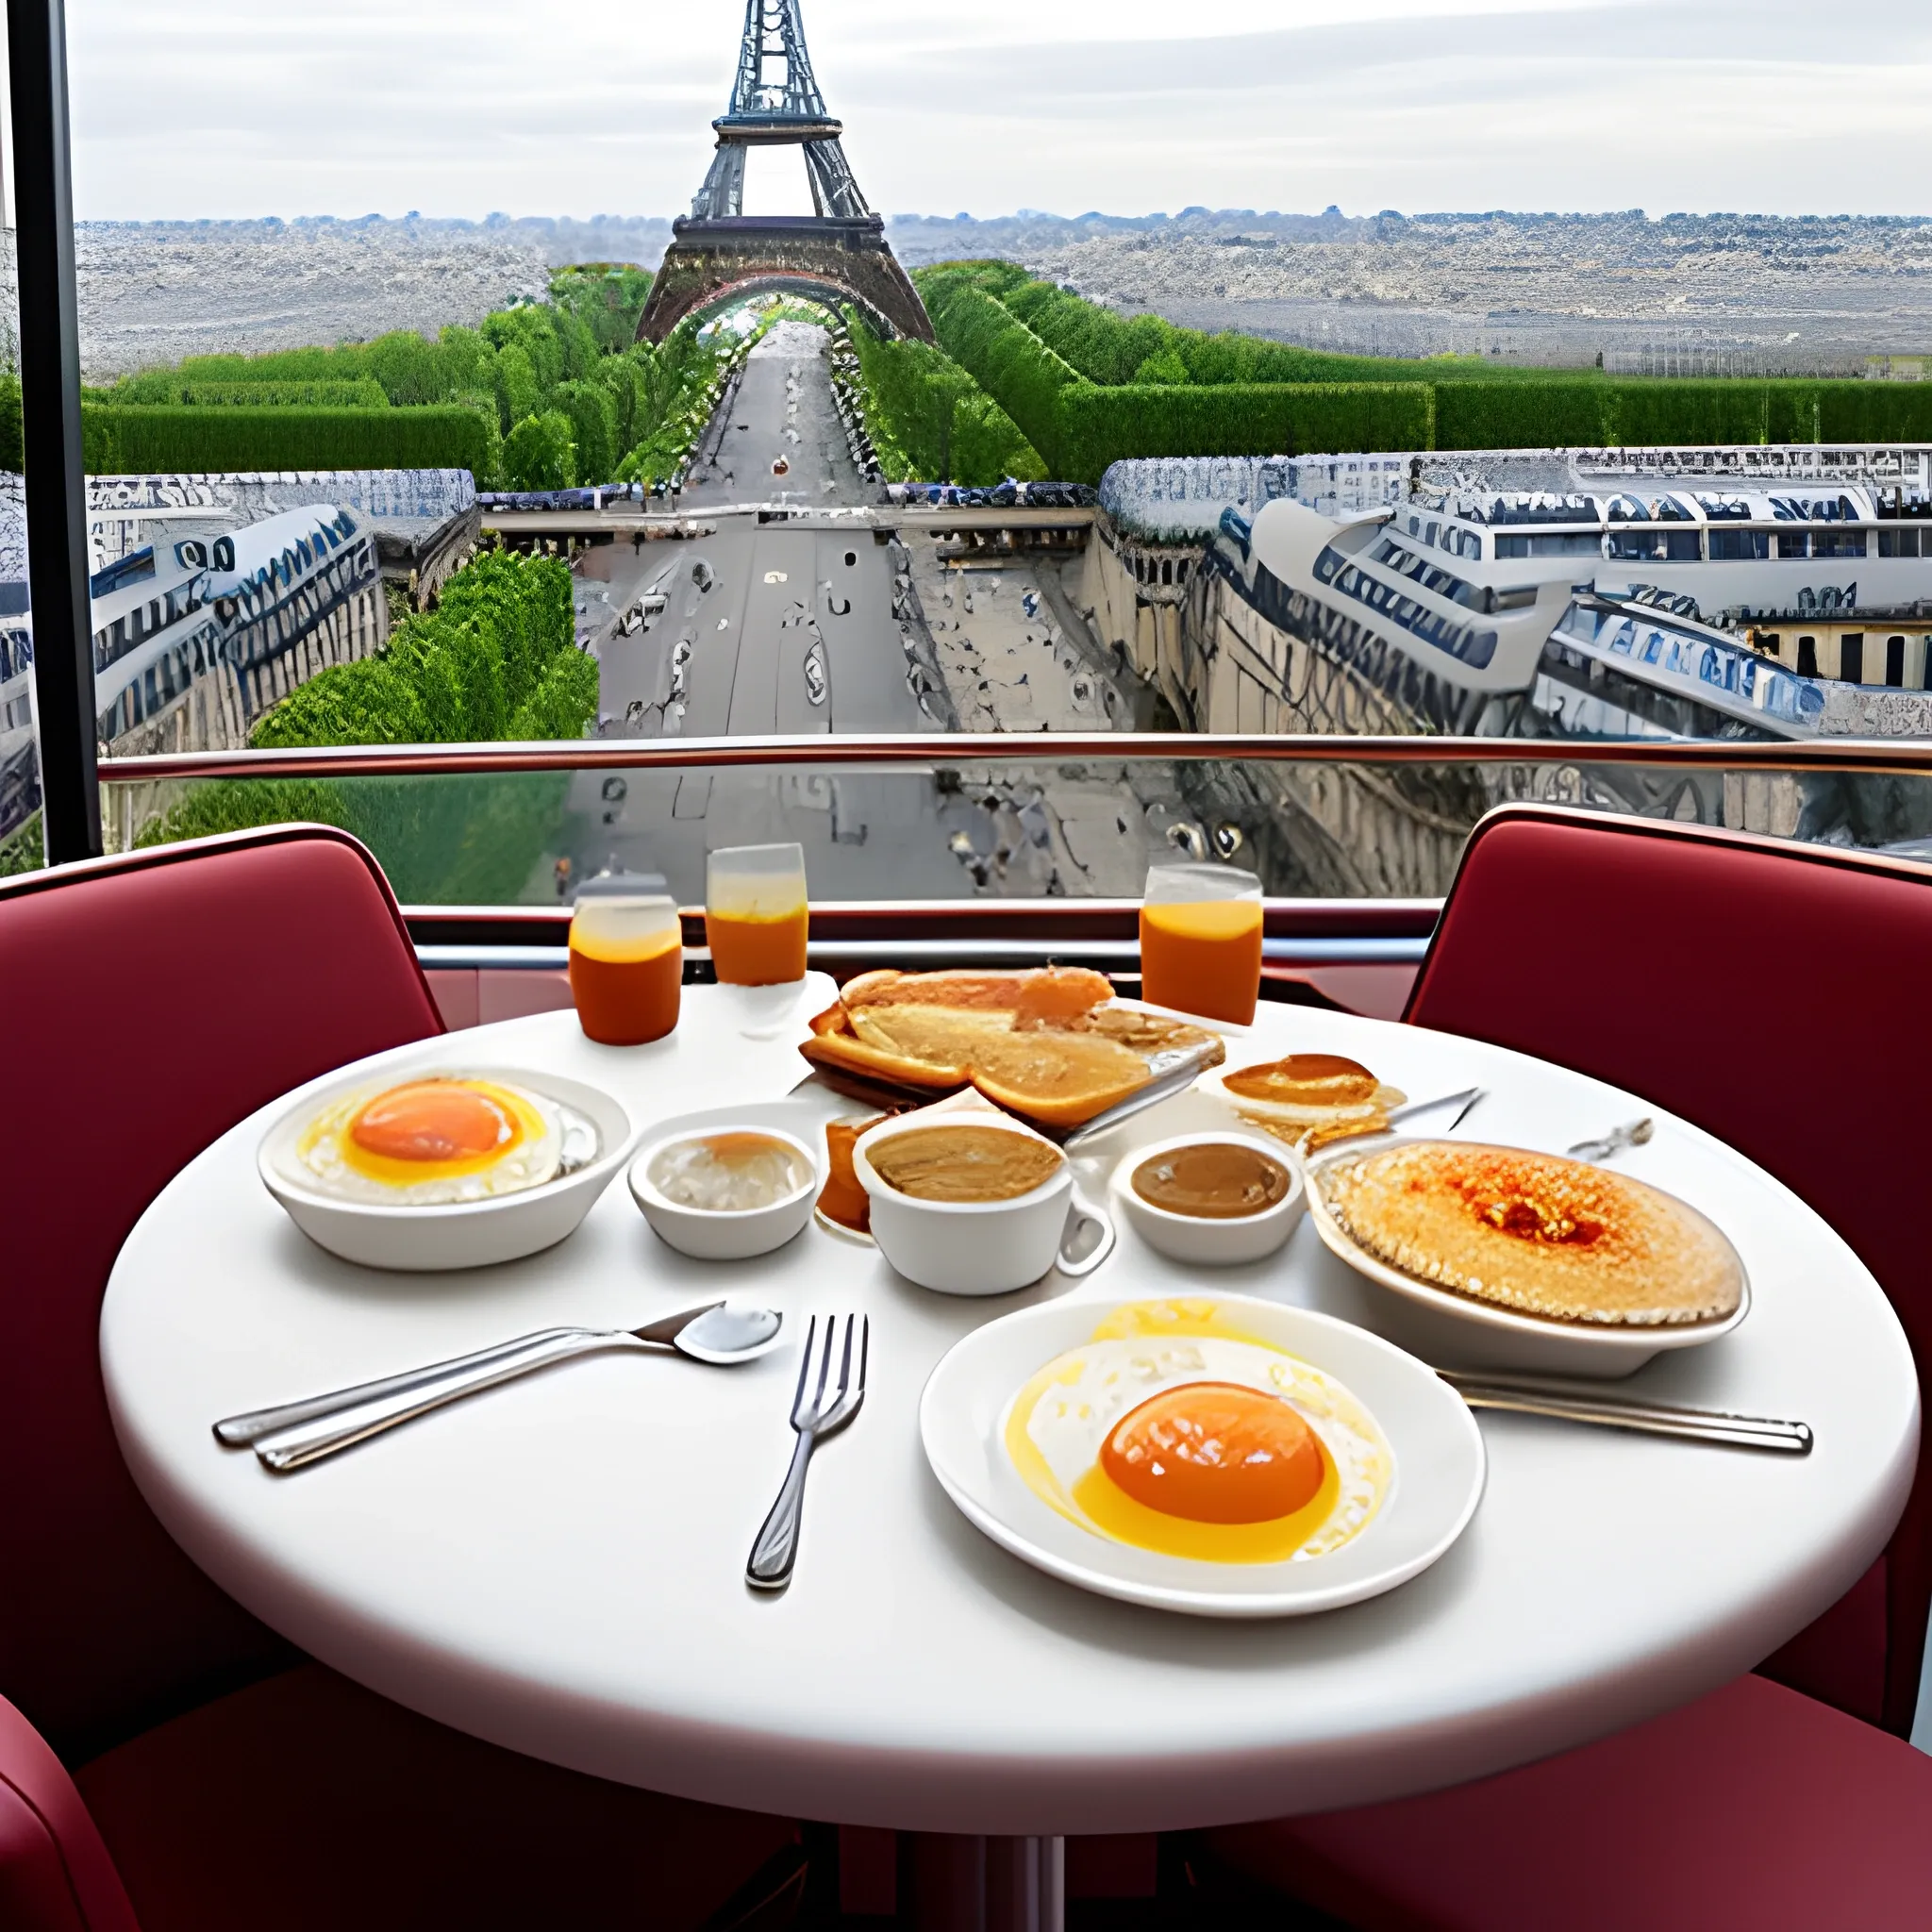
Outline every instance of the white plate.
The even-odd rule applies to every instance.
[[[1096,1593],[1157,1608],[1219,1618],[1270,1618],[1324,1611],[1386,1592],[1426,1569],[1446,1552],[1470,1522],[1483,1492],[1487,1458],[1475,1421],[1460,1398],[1421,1362],[1367,1331],[1321,1313],[1241,1295],[1192,1296],[1239,1312],[1242,1327],[1341,1379],[1374,1414],[1394,1453],[1394,1483],[1374,1520],[1350,1542],[1329,1555],[1271,1565],[1221,1565],[1125,1547],[1087,1531],[1031,1494],[1009,1465],[1001,1440],[1003,1419],[1013,1396],[1047,1361],[1087,1341],[1110,1309],[1147,1295],[1108,1298],[1089,1291],[1020,1311],[974,1330],[946,1353],[925,1386],[920,1405],[921,1438],[936,1477],[966,1517],[994,1542],[1048,1574]]]
[[[560,1075],[522,1068],[488,1067],[454,1060],[358,1073],[309,1088],[278,1117],[258,1146],[258,1168],[264,1184],[305,1234],[330,1252],[361,1266],[398,1271],[444,1271],[497,1264],[537,1253],[571,1236],[630,1155],[635,1132],[626,1109],[602,1090]],[[494,1079],[536,1091],[587,1116],[597,1127],[601,1151],[595,1160],[562,1177],[522,1191],[475,1202],[408,1206],[343,1199],[298,1185],[288,1174],[292,1144],[311,1120],[344,1094],[436,1075],[441,1073]]]
[[[1658,1353],[1700,1346],[1733,1332],[1751,1310],[1751,1286],[1740,1256],[1739,1262],[1741,1288],[1739,1307],[1729,1316],[1709,1322],[1680,1324],[1620,1325],[1562,1323],[1494,1306],[1436,1287],[1390,1265],[1359,1247],[1336,1221],[1320,1187],[1320,1174],[1330,1162],[1416,1137],[1391,1137],[1379,1142],[1361,1142],[1317,1157],[1306,1164],[1308,1215],[1325,1247],[1364,1277],[1402,1297],[1422,1318],[1404,1334],[1443,1366],[1531,1370],[1582,1377],[1613,1378],[1630,1374]]]

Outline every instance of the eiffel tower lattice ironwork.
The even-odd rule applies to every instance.
[[[922,301],[885,241],[883,221],[867,205],[842,151],[842,124],[828,114],[807,49],[797,0],[747,0],[743,37],[730,107],[713,125],[718,148],[689,216],[679,218],[639,325],[639,340],[660,341],[684,319],[756,293],[785,292],[854,304],[882,333],[934,339]],[[746,156],[752,145],[801,147],[816,210],[812,216],[748,217],[743,210]]]

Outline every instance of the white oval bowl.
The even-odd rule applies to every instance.
[[[960,1125],[983,1126],[1037,1141],[1061,1154],[1061,1166],[1048,1180],[1027,1193],[1000,1201],[955,1203],[924,1200],[897,1191],[877,1174],[869,1158],[869,1150],[898,1134],[944,1124],[929,1114],[914,1114],[889,1121],[862,1135],[853,1146],[854,1170],[871,1203],[871,1232],[877,1248],[896,1271],[918,1285],[951,1295],[980,1296],[1009,1292],[1040,1280],[1057,1264],[1074,1177],[1072,1163],[1052,1141],[1009,1117],[975,1110],[951,1117]]]
[[[1109,1191],[1117,1210],[1154,1249],[1173,1259],[1193,1265],[1226,1266],[1261,1260],[1284,1245],[1307,1211],[1307,1192],[1300,1161],[1285,1144],[1267,1137],[1239,1130],[1208,1130],[1174,1136],[1141,1147],[1122,1158],[1111,1173]],[[1132,1173],[1148,1160],[1191,1145],[1232,1144],[1252,1148],[1288,1170],[1291,1188],[1284,1199],[1257,1213],[1224,1220],[1183,1215],[1148,1202],[1132,1188]]]
[[[1657,1354],[1703,1345],[1733,1332],[1751,1311],[1750,1279],[1740,1257],[1741,1291],[1739,1306],[1730,1315],[1707,1322],[1677,1324],[1596,1324],[1562,1322],[1523,1313],[1444,1290],[1393,1267],[1358,1246],[1332,1216],[1317,1182],[1325,1164],[1416,1137],[1386,1137],[1379,1141],[1337,1148],[1308,1163],[1307,1192],[1310,1217],[1324,1246],[1359,1274],[1400,1298],[1398,1318],[1390,1324],[1397,1339],[1443,1367],[1517,1369],[1592,1378],[1616,1378],[1632,1374]]]
[[[545,1071],[464,1065],[397,1068],[380,1081],[364,1073],[309,1091],[273,1124],[259,1145],[257,1164],[266,1188],[308,1237],[341,1258],[371,1268],[413,1272],[465,1269],[518,1259],[556,1244],[573,1233],[627,1158],[635,1129],[622,1104],[601,1090]],[[345,1200],[296,1183],[282,1164],[291,1162],[294,1141],[318,1114],[349,1093],[365,1089],[373,1094],[411,1080],[441,1075],[483,1078],[522,1087],[567,1106],[594,1122],[602,1150],[597,1159],[570,1174],[524,1191],[475,1202],[409,1206]]]
[[[631,1160],[627,1179],[632,1198],[658,1237],[678,1252],[699,1260],[738,1260],[771,1253],[796,1237],[808,1223],[822,1181],[820,1161],[814,1150],[801,1137],[782,1127],[748,1119],[708,1118],[701,1123],[689,1119],[661,1124],[651,1141]],[[648,1179],[648,1166],[660,1153],[679,1142],[731,1132],[757,1134],[781,1141],[801,1156],[808,1177],[792,1192],[760,1208],[737,1210],[694,1208],[670,1200]]]

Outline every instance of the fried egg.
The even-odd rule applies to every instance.
[[[295,1144],[296,1180],[340,1199],[391,1205],[423,1206],[479,1201],[540,1186],[556,1175],[563,1158],[564,1129],[556,1104],[525,1089],[484,1078],[432,1076],[373,1091],[365,1090],[338,1100],[317,1115],[301,1133]]]
[[[1123,1306],[1097,1324],[1091,1341],[1046,1363],[1015,1395],[1001,1428],[1008,1457],[1025,1486],[1055,1510],[1094,1535],[1133,1547],[1205,1561],[1251,1564],[1303,1560],[1342,1548],[1374,1518],[1394,1481],[1393,1454],[1371,1413],[1341,1382],[1307,1362],[1243,1329],[1210,1300],[1176,1300]]]

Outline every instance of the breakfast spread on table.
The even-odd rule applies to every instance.
[[[1558,1323],[1645,1325],[1691,1324],[1718,1320],[1736,1312],[1743,1291],[1742,1263],[1721,1231],[1689,1205],[1641,1181],[1579,1161],[1517,1149],[1442,1141],[1417,1141],[1335,1159],[1320,1168],[1314,1183],[1341,1228],[1368,1253],[1402,1271],[1464,1296]]]
[[[1287,1245],[1312,1204],[1322,1241],[1369,1281],[1433,1294],[1466,1324],[1490,1308],[1553,1334],[1686,1331],[1739,1318],[1748,1291],[1740,1257],[1706,1216],[1655,1186],[1579,1158],[1448,1139],[1482,1089],[1415,1101],[1362,1060],[1309,1044],[1272,1058],[1184,1013],[1122,1000],[1102,973],[1051,966],[1021,971],[865,972],[815,1015],[780,982],[759,994],[794,1022],[807,1084],[867,1100],[874,1110],[832,1118],[772,1097],[636,1128],[610,1096],[563,1080],[441,1070],[333,1091],[290,1113],[262,1144],[262,1174],[293,1214],[288,1183],[328,1197],[337,1215],[431,1207],[498,1214],[506,1258],[569,1238],[616,1164],[658,1239],[700,1264],[750,1259],[796,1242],[860,1237],[906,1281],[952,1295],[993,1295],[1100,1268],[1115,1254],[1117,1222],[1140,1236],[1123,1273],[1262,1266]],[[1180,1564],[1191,1574],[1302,1574],[1404,1508],[1394,1441],[1462,1457],[1435,1405],[1467,1423],[1476,1393],[1379,1341],[1411,1381],[1335,1342],[1345,1324],[1270,1302],[1172,1293],[1087,1313],[1028,1359],[1008,1356],[986,1395],[1003,1406],[981,1448],[1080,1542]],[[719,1301],[639,1330],[550,1330],[464,1358],[223,1424],[225,1441],[250,1441],[270,1469],[290,1470],[558,1355],[641,1345],[724,1367],[775,1346],[782,1310]],[[660,1055],[680,1016],[671,966],[681,958],[677,909],[654,878],[615,877],[579,902],[571,961],[587,1037]],[[710,939],[729,1013],[762,1016],[742,992],[801,965],[807,923],[796,847],[713,855]],[[862,1393],[871,1325],[854,1314],[808,1349],[791,1420],[805,1448]],[[1228,1611],[1208,1583],[1170,1601],[1098,1557],[1053,1557],[968,1514],[1025,1557],[1094,1588],[1211,1614],[1278,1613],[1338,1600],[1288,1584],[1262,1612]],[[1173,867],[1178,919],[1240,924],[1242,960],[1258,945],[1258,902],[1212,867]],[[769,1521],[749,1574],[758,1589],[791,1574]],[[575,1208],[510,1242],[511,1219],[575,1187]],[[1479,1450],[1460,1501],[1438,1525],[1447,1545],[1481,1493]],[[1401,1139],[1399,1122],[1460,1108],[1439,1139]],[[783,948],[738,946],[745,926],[785,925]],[[1648,1121],[1576,1153],[1647,1143]],[[372,1255],[305,1220],[318,1240],[358,1261]],[[1207,1008],[1248,1011],[1245,978]],[[1379,1416],[1335,1365],[1369,1374]],[[1355,1596],[1414,1574],[1406,1557]],[[1108,1208],[1087,1199],[1098,1158]],[[1271,1045],[1301,1029],[1269,1022]],[[971,1331],[992,1339],[1019,1314]]]
[[[1094,1535],[1136,1548],[1213,1563],[1263,1564],[1307,1560],[1341,1549],[1372,1522],[1394,1480],[1393,1454],[1373,1415],[1336,1377],[1246,1330],[1210,1300],[1124,1305],[1097,1322],[1086,1342],[1049,1360],[1016,1392],[1000,1429],[1005,1452],[1026,1488],[1058,1513]]]

